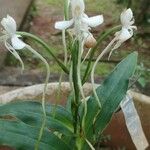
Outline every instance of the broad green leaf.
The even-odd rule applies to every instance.
[[[0,108],[0,116],[13,116],[19,119],[25,123],[34,126],[41,126],[42,122],[43,113],[41,104],[37,102],[29,101],[25,101],[23,102],[19,102],[9,103],[5,105],[1,105]],[[54,114],[54,106],[48,105],[46,107],[47,118],[46,127],[51,130],[54,131],[56,131],[66,135],[70,135],[70,137],[73,133],[72,117],[71,117],[70,113],[66,111],[63,107],[59,106],[56,107],[55,112],[55,117]]]
[[[114,70],[104,81],[96,90],[98,96],[100,100],[102,107],[98,115],[98,108],[97,103],[94,97],[92,95],[89,99],[87,103],[88,111],[86,118],[85,129],[86,135],[90,140],[93,134],[93,132],[96,136],[99,132],[100,135],[110,121],[113,114],[119,106],[120,102],[122,101],[125,96],[128,89],[128,86],[129,80],[132,76],[135,70],[137,63],[137,53],[135,52],[126,57],[122,62],[118,64]],[[97,115],[95,122],[93,126],[93,121],[96,115]]]
[[[39,133],[39,128],[28,125],[20,121],[10,121],[1,119],[0,122],[0,145],[7,145],[12,147],[16,149],[17,150],[33,150],[34,148],[35,143],[37,142],[37,138]],[[68,150],[70,149],[62,140],[52,133],[47,129],[45,129],[42,138],[40,142],[40,145],[39,149],[42,150],[60,150],[58,149]]]

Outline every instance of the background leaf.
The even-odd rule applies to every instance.
[[[0,145],[2,145],[4,144],[12,147],[18,150],[33,150],[34,148],[35,143],[36,143],[39,132],[39,128],[31,126],[28,125],[20,121],[0,120]],[[44,132],[41,140],[39,149],[42,150],[56,150],[60,149],[69,150],[70,148],[60,139],[48,130],[44,130]]]
[[[0,127],[3,132],[0,132],[3,135],[0,135],[0,143],[3,144],[10,144],[13,146],[19,146],[26,145],[26,147],[30,147],[32,150],[38,137],[39,130],[41,126],[42,122],[43,113],[41,103],[37,102],[29,101],[25,101],[23,102],[19,102],[9,103],[5,105],[1,105],[0,108],[0,118],[1,116],[0,123]],[[56,107],[51,105],[47,105],[46,107],[47,119],[45,132],[47,132],[47,137],[45,134],[45,139],[43,144],[41,140],[41,145],[44,144],[45,150],[49,149],[50,148],[54,150],[55,146],[51,148],[51,143],[46,143],[45,145],[45,140],[51,140],[47,138],[49,138],[54,138],[52,143],[56,143],[54,139],[56,139],[59,145],[59,139],[61,143],[66,142],[66,138],[68,142],[73,136],[73,133],[72,118],[71,114],[64,109],[63,107],[59,106]],[[13,141],[10,142],[8,141],[19,134],[17,139]],[[56,136],[54,135],[60,135],[61,139],[60,139]],[[5,132],[8,137],[4,136]],[[30,142],[27,141],[28,137],[30,140]],[[27,129],[30,132],[26,132]],[[9,120],[4,120],[7,118]],[[61,146],[60,149],[62,148]],[[30,148],[25,148],[28,149]]]
[[[5,105],[0,106],[0,116],[5,116],[7,115],[14,116],[22,121],[27,124],[35,126],[41,126],[42,122],[43,112],[41,104],[38,102],[29,101],[25,101],[23,102],[19,102],[9,103]],[[69,134],[71,134],[73,130],[72,119],[72,117],[70,113],[66,111],[63,107],[59,106],[56,107],[52,105],[48,105],[46,106],[47,122],[47,128],[52,130],[54,131],[58,131],[62,133]]]

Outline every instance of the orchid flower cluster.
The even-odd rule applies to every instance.
[[[71,3],[69,0],[69,4],[71,5],[72,14],[72,18],[71,20],[56,22],[55,27],[57,29],[61,30],[65,30],[73,26],[73,27],[71,30],[71,31],[75,37],[75,39],[78,39],[81,43],[81,55],[79,55],[79,61],[81,61],[82,56],[81,56],[83,52],[84,46],[87,48],[91,48],[95,46],[96,45],[96,41],[94,37],[90,31],[89,31],[92,27],[96,27],[100,25],[104,22],[104,18],[103,15],[100,15],[92,17],[88,17],[85,13],[85,5],[83,0],[71,0]],[[134,29],[137,29],[136,26],[133,26],[134,22],[134,19],[132,10],[130,9],[131,8],[127,9],[122,12],[120,17],[122,29],[119,31],[115,33],[115,37],[114,38],[102,52],[98,57],[95,63],[91,72],[91,80],[93,87],[93,92],[95,96],[100,107],[101,107],[94,86],[94,74],[96,66],[100,59],[107,53],[111,50],[109,57],[110,57],[112,52],[116,49],[120,47],[122,43],[123,43],[132,37]],[[80,71],[79,72],[78,79],[81,95],[85,100],[82,88],[80,76],[81,76]],[[79,63],[78,68],[80,68],[80,62],[77,63]],[[87,56],[90,53],[87,53],[86,58]]]
[[[68,13],[71,8],[71,20],[68,16],[65,20],[56,22],[55,25],[55,29],[62,31],[62,36],[65,54],[65,59],[64,63],[59,60],[52,52],[47,44],[39,38],[29,33],[23,32],[17,32],[17,26],[15,20],[11,16],[7,15],[7,17],[2,19],[1,24],[4,28],[3,35],[0,39],[4,42],[5,46],[8,50],[10,52],[19,60],[22,66],[22,70],[24,69],[24,65],[22,60],[18,53],[18,51],[27,49],[39,58],[45,64],[47,71],[47,76],[45,81],[45,85],[43,89],[42,105],[43,111],[43,122],[40,131],[37,144],[35,149],[38,149],[46,124],[45,97],[46,90],[48,81],[49,81],[50,71],[49,65],[45,58],[39,54],[36,50],[22,40],[21,37],[25,36],[30,38],[41,44],[49,53],[56,61],[63,71],[69,75],[70,85],[72,90],[71,95],[71,110],[74,121],[74,134],[76,135],[79,133],[78,128],[78,124],[80,124],[81,129],[83,136],[85,132],[85,125],[87,113],[87,105],[88,99],[85,95],[83,88],[84,82],[85,84],[85,79],[91,75],[91,81],[93,90],[93,94],[97,102],[98,107],[99,111],[96,115],[98,115],[101,109],[101,104],[98,96],[96,92],[95,87],[94,76],[96,67],[101,58],[105,55],[109,53],[109,58],[114,50],[118,49],[120,46],[134,35],[134,30],[138,29],[134,25],[134,19],[132,10],[130,8],[123,11],[120,16],[121,26],[119,26],[118,30],[115,34],[114,37],[102,52],[98,52],[100,53],[95,62],[92,68],[90,67],[91,61],[89,61],[89,66],[87,66],[87,70],[84,75],[84,80],[83,80],[81,72],[82,65],[85,61],[82,61],[84,49],[89,49],[84,59],[85,60],[88,55],[93,54],[96,47],[98,47],[99,43],[94,36],[91,31],[92,28],[99,26],[104,23],[104,19],[103,15],[98,15],[93,17],[89,17],[85,12],[85,5],[84,0],[66,0],[67,8]],[[79,108],[82,104],[83,108],[83,115],[81,123],[79,117],[78,118]],[[89,147],[94,150],[94,148],[90,140],[89,141],[85,136],[85,140]],[[70,57],[70,61],[66,59],[69,53]],[[69,42],[65,41],[69,38]]]

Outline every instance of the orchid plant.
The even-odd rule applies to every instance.
[[[137,62],[137,53],[135,52],[126,57],[124,60],[117,65],[113,72],[112,71],[99,87],[95,86],[94,77],[96,66],[103,56],[109,54],[109,58],[114,50],[118,49],[122,44],[133,36],[134,29],[137,27],[133,26],[134,22],[133,14],[131,9],[126,9],[122,12],[120,18],[122,24],[100,34],[97,40],[91,32],[91,28],[99,26],[104,22],[104,17],[101,15],[90,17],[85,14],[85,5],[84,0],[65,0],[64,20],[55,23],[55,28],[62,31],[62,41],[64,48],[64,54],[65,58],[64,62],[60,61],[51,50],[48,44],[38,37],[30,33],[16,31],[16,22],[11,16],[7,15],[7,17],[2,19],[1,23],[4,29],[3,34],[0,38],[4,43],[6,47],[20,62],[22,66],[22,70],[25,68],[22,60],[17,51],[24,50],[28,50],[38,57],[45,64],[47,71],[47,75],[43,89],[43,95],[41,99],[41,103],[33,101],[27,101],[4,104],[0,104],[0,130],[1,128],[0,141],[0,145],[8,145],[16,149],[29,150],[33,149],[38,150],[48,150],[52,149],[59,150],[59,149],[68,150],[74,149],[81,150],[96,149],[96,145],[102,137],[103,131],[107,126],[116,110],[120,107],[125,111],[128,105],[131,105],[131,111],[134,106],[132,103],[127,104],[133,100],[131,99],[125,98],[129,87],[129,82],[135,70]],[[69,77],[71,91],[65,107],[45,103],[45,97],[47,85],[50,74],[50,68],[48,63],[45,58],[32,47],[19,38],[26,37],[40,44],[54,59],[62,69]],[[86,97],[83,88],[83,86],[90,76],[93,89],[93,92],[91,96]],[[108,36],[115,33],[114,37],[106,47],[101,52],[98,47]],[[92,67],[92,59],[96,51],[96,50],[100,53]],[[82,65],[84,64],[87,57],[89,58],[85,71],[81,74]],[[134,145],[136,145],[139,137],[133,138]],[[85,49],[87,49],[87,54],[84,56]],[[144,149],[148,145],[143,145],[142,149]],[[11,116],[8,120],[5,116]],[[68,60],[68,56],[70,56],[70,60]],[[128,122],[132,124],[134,122]]]

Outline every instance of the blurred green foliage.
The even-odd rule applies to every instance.
[[[141,63],[141,64],[137,66],[137,72],[138,72],[140,76],[138,80],[138,82],[142,88],[145,88],[146,84],[149,82],[150,70],[150,69],[148,69],[144,66],[145,65]]]

